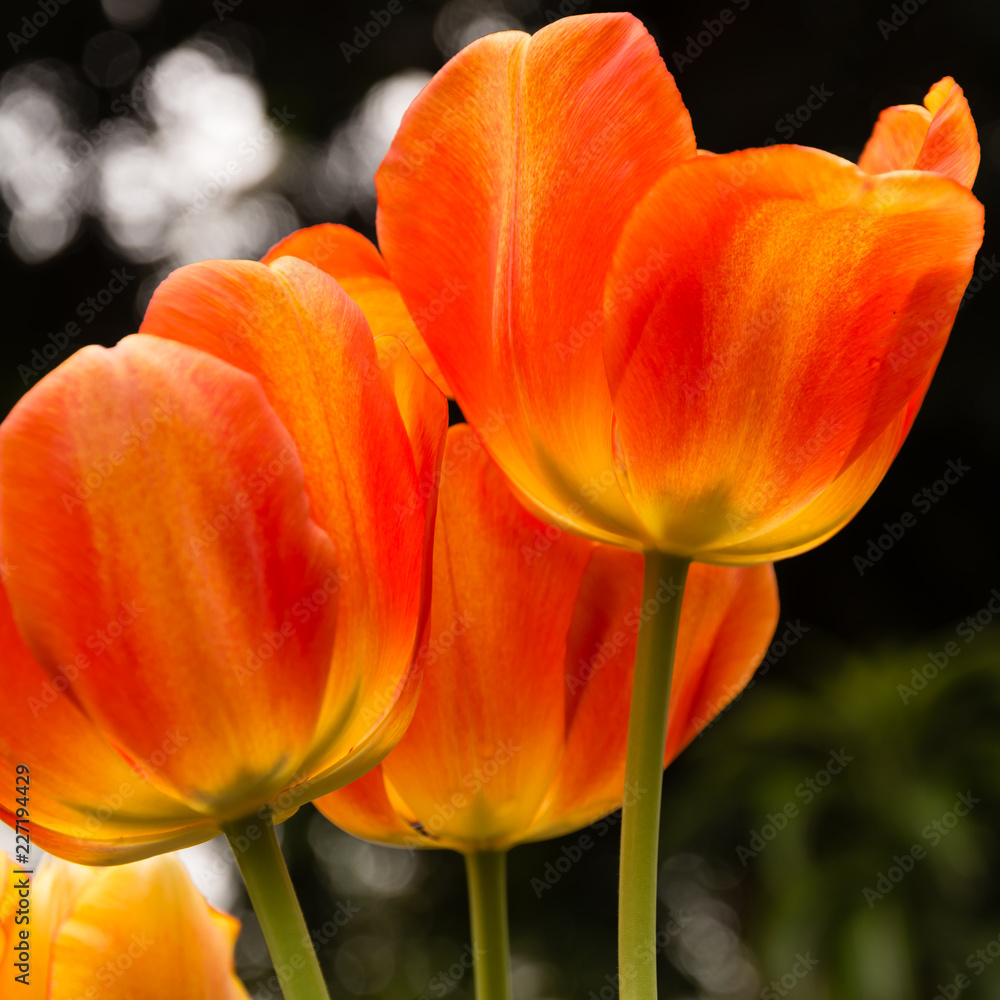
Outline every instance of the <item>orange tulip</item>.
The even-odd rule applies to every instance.
[[[159,1000],[201,1000],[248,1000],[248,994],[234,972],[233,951],[239,928],[238,920],[211,908],[195,888],[182,864],[174,857],[164,857],[114,869],[99,870],[83,868],[50,858],[30,881],[2,854],[4,882],[0,902],[0,1000],[31,996],[51,1000]]]
[[[374,339],[360,311],[333,280],[299,259],[273,263],[205,262],[175,271],[155,293],[141,332],[109,350],[90,346],[78,352],[26,394],[0,428],[0,549],[6,569],[0,600],[5,699],[0,704],[0,759],[30,768],[32,832],[37,843],[61,857],[88,863],[119,863],[209,839],[223,826],[246,818],[287,815],[305,801],[354,779],[379,761],[403,733],[418,689],[411,663],[425,610],[422,596],[433,516],[433,490],[446,421],[446,401],[394,338]],[[12,822],[17,805],[9,782],[0,793],[0,817]]]
[[[977,133],[961,90],[948,78],[932,88],[923,108],[893,108],[883,114],[859,166],[826,153],[793,145],[699,157],[688,112],[647,31],[629,14],[597,14],[558,20],[531,37],[514,31],[490,35],[465,48],[441,70],[410,107],[376,178],[382,260],[370,245],[351,247],[347,236],[317,264],[346,282],[361,270],[369,276],[358,302],[375,297],[392,328],[408,325],[399,304],[405,302],[445,381],[498,464],[543,517],[599,540],[716,563],[751,563],[785,557],[814,547],[845,524],[874,490],[907,435],[949,333],[982,237],[982,207],[968,190],[978,167]],[[301,233],[277,250],[312,258],[331,231]]]
[[[859,166],[870,174],[878,174],[901,170],[931,171],[951,178],[967,188],[972,188],[981,160],[975,125],[962,90],[951,77],[945,77],[933,86],[925,97],[923,106],[905,105],[892,107],[883,111],[859,160]]]
[[[549,838],[583,827],[622,805],[625,747],[637,631],[676,597],[676,581],[663,580],[657,604],[642,606],[642,556],[566,534],[545,525],[523,507],[468,425],[449,429],[437,514],[430,615],[418,659],[423,671],[422,693],[410,729],[382,764],[354,783],[317,800],[316,806],[335,823],[358,836],[390,844],[445,847],[465,852],[506,849],[519,842]],[[777,592],[771,565],[744,568],[693,566],[685,593],[664,763],[668,763],[746,684],[763,655],[778,619]]]
[[[644,552],[647,589],[663,571],[681,574],[689,563],[760,564],[808,550],[838,531],[873,493],[909,431],[950,332],[982,238],[983,208],[969,190],[980,160],[974,123],[961,91],[949,78],[933,87],[922,108],[895,108],[882,115],[860,164],[794,145],[699,157],[690,118],[649,34],[630,14],[567,17],[530,36],[508,31],[481,38],[453,57],[412,103],[377,174],[380,296],[398,293],[467,419],[522,497],[544,519],[596,540]],[[619,941],[622,1000],[655,997],[655,891],[658,795],[624,807]],[[651,781],[661,762],[677,617],[666,613],[639,637],[627,756],[626,780]],[[307,256],[320,235],[299,235],[295,252]],[[386,799],[398,808],[390,779]],[[329,274],[345,265],[330,258]]]

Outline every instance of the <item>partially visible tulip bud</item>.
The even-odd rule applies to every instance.
[[[248,994],[235,973],[233,951],[240,923],[233,917],[213,909],[199,893],[178,858],[165,856],[131,865],[104,869],[83,868],[51,857],[42,862],[38,874],[31,878],[2,855],[4,884],[0,902],[0,1000],[22,997],[50,1000],[171,1000],[248,1000]]]

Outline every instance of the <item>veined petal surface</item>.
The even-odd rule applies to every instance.
[[[899,417],[923,391],[943,349],[982,238],[982,206],[959,184],[934,174],[903,172],[873,177],[834,156],[798,147],[773,147],[693,160],[669,171],[630,218],[609,275],[604,353],[615,410],[615,459],[623,490],[658,548],[707,561],[731,562],[727,549],[753,550],[758,561],[782,557],[809,545],[810,538],[781,538],[781,528],[849,472],[855,487],[811,525],[813,545],[841,525],[879,481],[853,465],[865,453],[884,471],[887,454],[900,443]],[[644,260],[653,246],[665,253],[668,264],[636,293],[622,296],[617,282]],[[779,533],[768,547],[755,548],[753,541],[773,531]]]
[[[326,684],[336,624],[333,606],[301,622],[294,610],[338,571],[331,539],[312,520],[298,452],[254,378],[200,350],[139,334],[108,350],[92,346],[80,350],[25,395],[0,428],[0,546],[15,567],[5,585],[16,627],[41,667],[54,679],[76,662],[80,671],[65,692],[141,777],[215,819],[251,812],[288,781],[310,749]]]
[[[558,20],[531,37],[514,31],[489,35],[463,49],[428,85],[411,106],[377,175],[379,245],[412,315],[425,318],[421,332],[470,423],[480,431],[487,449],[522,492],[560,521],[601,539],[630,542],[642,530],[612,477],[599,505],[590,503],[579,486],[611,474],[611,402],[601,360],[604,279],[621,229],[633,207],[668,167],[697,154],[689,116],[650,35],[631,14],[602,14]],[[635,272],[622,279],[635,285],[640,280]]]

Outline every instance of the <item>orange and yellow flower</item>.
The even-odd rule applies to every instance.
[[[119,863],[209,839],[225,824],[262,812],[284,816],[312,797],[351,780],[379,761],[405,731],[418,687],[411,664],[423,617],[434,491],[447,412],[445,399],[394,338],[374,338],[359,309],[336,283],[311,265],[288,257],[269,266],[250,262],[206,262],[178,270],[154,294],[142,330],[111,349],[85,347],[28,392],[0,428],[0,547],[7,570],[0,595],[4,690],[0,718],[0,759],[30,768],[32,825],[36,841],[57,855],[86,863]],[[0,818],[15,813],[12,790],[0,792]]]
[[[248,1000],[248,994],[234,971],[233,950],[239,930],[239,921],[210,907],[196,889],[179,859],[166,857],[99,871],[48,858],[30,884],[2,853],[4,883],[0,901],[0,1000],[37,997],[47,1000],[121,1000],[142,996],[146,1000]]]
[[[946,342],[982,237],[983,208],[969,191],[980,161],[975,127],[962,91],[948,78],[933,86],[923,107],[897,107],[884,112],[858,165],[817,150],[790,145],[698,157],[690,117],[649,33],[628,14],[597,14],[561,19],[533,35],[506,31],[477,40],[446,64],[412,104],[376,177],[381,258],[367,242],[361,250],[346,235],[318,266],[353,277],[352,252],[365,260],[367,303],[376,284],[382,317],[414,338],[416,327],[470,423],[487,434],[486,447],[527,500],[549,520],[599,540],[716,563],[754,563],[807,551],[841,528],[873,492],[906,437]],[[327,230],[295,235],[283,250],[310,259]]]
[[[423,675],[421,696],[408,732],[381,765],[351,784],[316,801],[322,813],[351,833],[380,842],[475,851],[507,848],[519,842],[553,837],[584,826],[622,805],[626,738],[638,628],[678,598],[675,581],[665,580],[651,606],[642,604],[642,556],[556,530],[525,510],[468,425],[449,429],[437,513],[430,615],[418,659]],[[693,566],[685,591],[664,761],[668,764],[745,685],[764,654],[777,620],[779,602],[771,565],[742,568]]]

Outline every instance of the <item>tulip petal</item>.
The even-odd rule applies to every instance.
[[[929,376],[908,407],[901,411],[880,436],[848,465],[828,487],[784,522],[745,541],[722,548],[716,553],[719,561],[734,565],[758,562],[777,553],[786,558],[814,548],[835,534],[857,514],[881,482],[906,438],[929,382]]]
[[[891,107],[882,112],[858,162],[862,169],[872,174],[914,169],[939,173],[969,188],[973,186],[980,163],[980,148],[975,124],[967,101],[962,90],[951,77],[945,77],[933,86],[924,99],[924,107],[905,105]]]
[[[401,339],[415,360],[443,393],[450,395],[447,385],[407,309],[377,248],[362,235],[346,226],[337,224],[323,224],[296,231],[276,244],[261,260],[267,265],[284,256],[292,256],[305,260],[334,278],[361,309],[374,336],[390,335]]]
[[[447,407],[443,395],[397,337],[382,336],[375,339],[378,365],[392,389],[411,444],[418,484],[404,504],[397,505],[395,517],[424,519],[424,552],[431,553],[433,545],[438,484],[447,428]],[[420,672],[414,668],[400,677],[398,664],[383,660],[382,669],[367,672],[356,700],[361,708],[353,729],[349,729],[341,741],[351,752],[348,760],[336,759],[343,750],[334,749],[332,767],[319,770],[307,783],[308,795],[345,785],[378,764],[403,735],[412,717],[420,687]],[[428,617],[432,580],[431,561],[424,559],[420,607],[416,634],[420,635]]]
[[[308,263],[293,257],[278,257],[271,266],[247,262],[210,261],[182,268],[167,278],[154,295],[141,330],[190,344],[230,362],[258,378],[267,398],[294,439],[301,458],[314,519],[333,538],[342,571],[338,583],[338,631],[315,752],[308,762],[308,777],[349,765],[348,755],[373,724],[383,725],[404,690],[417,634],[426,517],[433,517],[433,508],[421,494],[413,449],[390,383],[380,367],[375,344],[360,309],[333,279]],[[423,416],[422,424],[445,428],[447,404],[440,396]],[[375,684],[381,700],[375,707],[360,696]],[[318,591],[316,606],[329,595]]]
[[[562,753],[565,642],[578,582],[589,558],[590,542],[550,529],[555,538],[546,537],[543,526],[516,501],[499,469],[490,461],[471,427],[460,425],[450,429],[441,473],[447,484],[441,493],[434,545],[434,587],[430,618],[417,662],[424,669],[419,710],[399,745],[381,764],[386,783],[398,791],[425,834],[449,846],[497,844],[523,828],[543,800]],[[455,816],[447,815],[442,803],[454,805]]]
[[[131,1000],[138,995],[149,1000],[183,997],[187,1000],[248,1000],[248,994],[234,971],[234,949],[240,922],[211,908],[197,891],[179,859],[166,855],[138,865],[108,869],[94,875],[83,885],[69,918],[54,927],[50,963],[50,997],[86,997],[96,981],[102,985],[100,995],[111,1000]],[[54,881],[64,879],[68,866],[56,864],[42,875]]]
[[[379,765],[351,783],[314,801],[315,805],[329,820],[357,837],[380,843],[417,846],[422,839],[415,829],[403,821],[387,792],[382,769]]]
[[[639,614],[642,601],[643,561],[640,554],[608,546],[596,547],[582,580],[567,643],[565,662],[567,705],[565,748],[561,765],[548,796],[521,839],[544,839],[585,826],[621,806],[624,783],[625,747],[629,716]]]
[[[901,105],[888,108],[882,111],[870,137],[857,163],[860,168],[871,174],[879,174],[897,170],[914,169],[927,135],[932,116],[926,108],[914,105]]]
[[[56,998],[49,988],[48,974],[52,940],[55,931],[69,916],[91,875],[86,869],[45,861],[40,873],[32,876],[28,896],[29,927],[16,923],[24,868],[10,860],[4,853],[0,852],[2,867],[3,887],[0,894],[0,999],[11,1000],[16,996]],[[28,930],[29,967],[27,988],[15,979],[26,971],[17,967],[21,959],[14,949],[20,942],[20,930]],[[54,867],[64,874],[54,881],[50,875]]]
[[[620,480],[658,547],[707,561],[725,561],[725,549],[746,545],[801,512],[881,438],[880,462],[893,424],[931,374],[950,330],[982,237],[982,207],[965,188],[934,174],[898,173],[872,177],[836,157],[797,147],[774,147],[694,160],[670,171],[638,208],[626,229],[609,277],[604,351],[616,418],[615,451]],[[660,249],[671,263],[634,294],[620,295],[617,282],[646,258],[652,246]],[[824,513],[833,521],[858,504],[853,493],[841,512]],[[779,558],[790,553],[771,549],[760,558]]]
[[[772,564],[757,565],[743,569],[695,564],[689,572],[677,649],[678,667],[672,687],[665,755],[665,767],[745,688],[767,652],[779,620],[779,602],[776,578]]]
[[[624,787],[626,742],[642,588],[642,560],[638,555],[601,546],[595,551],[583,582],[567,649],[566,668],[571,687],[584,681],[569,722],[562,768],[525,839],[548,839],[580,828],[621,807]],[[778,619],[777,589],[772,565],[759,565],[744,569],[693,564],[688,573],[671,690],[665,758],[665,766],[746,686],[763,657]],[[625,794],[639,794],[626,788]]]
[[[62,694],[90,658],[66,665],[51,679],[37,664],[14,625],[5,589],[0,585],[0,641],[9,682],[8,696],[0,700],[0,757],[12,775],[19,764],[28,766],[31,832],[34,843],[66,860],[89,864],[120,863],[202,842],[218,833],[214,825],[138,776],[119,754],[109,746],[71,698]],[[0,790],[0,819],[14,827],[18,807],[13,781]]]
[[[412,104],[377,175],[379,240],[391,273],[413,315],[423,319],[422,333],[470,423],[481,432],[487,448],[517,486],[539,504],[599,537],[620,540],[636,534],[635,518],[614,483],[599,507],[584,508],[578,485],[606,473],[610,449],[611,405],[601,363],[602,294],[605,275],[620,231],[631,209],[667,167],[695,155],[696,147],[688,113],[651,37],[631,14],[603,14],[561,19],[530,37],[513,31],[489,35],[465,48],[439,72]]]
[[[302,469],[294,444],[253,378],[205,353],[140,334],[109,350],[88,347],[76,353],[23,397],[0,429],[1,528],[3,552],[18,569],[6,583],[15,623],[39,663],[53,679],[81,655],[87,662],[66,692],[140,775],[216,819],[246,815],[283,787],[309,749],[327,677],[336,620],[332,612],[296,618],[295,607],[337,574],[337,562],[329,539],[310,519]]]

